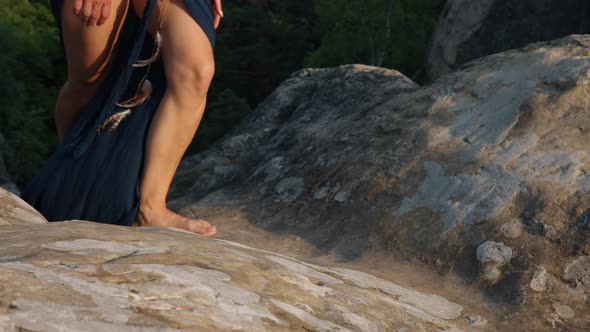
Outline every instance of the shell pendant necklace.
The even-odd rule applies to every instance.
[[[152,83],[147,79],[152,63],[156,62],[161,57],[162,39],[161,30],[168,6],[170,0],[166,0],[162,16],[157,31],[155,35],[152,56],[147,59],[138,61],[131,66],[136,67],[147,67],[146,71],[139,83],[134,96],[124,101],[116,103],[117,106],[123,108],[123,110],[116,112],[105,120],[98,129],[98,135],[105,129],[109,132],[113,132],[121,122],[124,119],[130,115],[133,108],[147,101],[151,95],[152,91]]]

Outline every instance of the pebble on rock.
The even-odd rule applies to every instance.
[[[501,242],[486,241],[479,245],[476,251],[477,260],[481,262],[481,267],[482,279],[491,284],[496,284],[502,279],[502,271],[500,267],[507,264],[510,260],[512,256],[512,249]]]
[[[531,288],[536,291],[539,292],[545,291],[550,289],[551,285],[555,280],[553,276],[547,272],[543,265],[537,267],[531,280],[530,285]]]
[[[567,265],[564,270],[564,277],[566,280],[573,281],[577,287],[587,288],[590,287],[590,273],[587,271],[590,271],[590,256],[582,256],[577,258]]]
[[[511,221],[503,224],[500,228],[502,235],[508,238],[516,238],[522,233],[523,227],[522,223],[517,219],[515,219]]]
[[[486,324],[487,322],[487,320],[481,316],[479,315],[470,315],[466,317],[466,318],[472,326],[482,326]]]
[[[502,276],[502,272],[497,266],[489,264],[482,266],[482,278],[487,281],[491,284],[495,284],[499,282]]]
[[[554,304],[554,308],[556,312],[559,316],[560,317],[564,319],[568,319],[572,318],[576,315],[575,314],[574,310],[570,307],[566,305],[558,304]]]
[[[508,263],[512,257],[512,249],[501,242],[486,241],[479,245],[476,251],[477,259],[482,263],[492,263],[500,266],[504,265]]]

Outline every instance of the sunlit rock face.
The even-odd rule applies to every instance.
[[[462,315],[463,307],[438,295],[419,292],[359,271],[310,264],[279,254],[242,245],[234,242],[200,236],[187,232],[165,228],[130,228],[82,221],[42,222],[33,214],[15,213],[13,222],[0,226],[0,331],[302,331],[464,331],[455,324],[467,325]],[[15,199],[10,193],[0,189],[0,218],[7,212],[28,209],[23,202],[10,203],[4,198]]]
[[[426,80],[431,82],[448,73],[455,70],[465,63],[487,55],[511,49],[522,47],[529,43],[555,39],[571,34],[579,34],[590,33],[590,22],[587,18],[590,14],[590,2],[583,0],[476,0],[448,0],[440,16],[432,35],[426,58],[425,67]]]
[[[37,224],[47,223],[47,220],[40,213],[19,197],[8,191],[0,187],[0,226],[7,225]]]
[[[425,87],[421,87],[396,71],[361,65],[347,65],[331,68],[300,70],[285,81],[241,123],[210,149],[184,160],[174,181],[171,203],[189,216],[220,207],[236,209],[253,225],[275,232],[294,234],[324,250],[333,252],[347,260],[372,250],[382,250],[400,257],[427,263],[442,271],[456,273],[470,282],[482,281],[482,288],[493,300],[527,307],[531,312],[554,313],[549,297],[571,304],[576,312],[587,310],[584,298],[589,292],[579,272],[583,261],[568,270],[570,276],[579,281],[544,287],[530,287],[536,271],[545,270],[544,281],[564,278],[567,265],[590,253],[590,165],[589,161],[590,123],[590,36],[575,35],[548,42],[543,42],[481,58]],[[502,252],[511,252],[510,259],[498,264],[478,260],[476,250],[486,240],[501,244]],[[571,324],[572,320],[559,318],[561,323],[554,319],[552,324]],[[539,294],[536,289],[550,289]],[[579,285],[571,292],[570,285]]]

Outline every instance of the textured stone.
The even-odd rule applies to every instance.
[[[546,270],[543,266],[538,266],[535,270],[533,277],[530,283],[530,287],[537,292],[541,292],[546,291],[551,289],[551,285],[555,282],[555,278],[550,274]]]
[[[1,187],[0,188],[0,226],[5,225],[35,224],[42,223],[46,223],[47,221],[43,216],[26,202],[19,197]]]
[[[169,196],[172,207],[188,216],[205,215],[222,230],[226,227],[217,213],[224,211],[252,227],[287,236],[296,236],[320,251],[346,261],[360,259],[373,251],[383,251],[397,258],[424,263],[436,270],[465,278],[498,302],[504,302],[543,317],[551,310],[550,303],[558,299],[578,313],[586,290],[582,276],[564,285],[564,266],[586,253],[590,217],[590,153],[588,149],[590,138],[590,35],[575,35],[547,42],[541,42],[480,58],[422,88],[395,70],[354,64],[328,68],[303,69],[291,75],[243,121],[211,148],[185,160],[177,173]],[[501,242],[518,254],[503,266],[482,266],[496,263],[479,263],[476,253],[478,246],[486,240]],[[541,265],[556,273],[553,291],[538,292],[530,287],[537,267]],[[240,165],[242,174],[230,181],[214,172],[217,165]],[[568,288],[577,283],[581,290],[567,302],[561,298]],[[575,330],[584,326],[579,315],[565,323],[568,329]],[[485,2],[470,1],[467,6],[480,6],[483,11]],[[250,239],[265,246],[265,239]],[[527,320],[519,312],[518,319]]]
[[[220,175],[224,180],[229,181],[233,180],[235,178],[239,175],[241,171],[241,167],[238,165],[219,165],[214,168],[214,172],[216,175]]]
[[[495,265],[501,266],[506,264],[511,261],[512,255],[512,249],[501,242],[485,241],[478,247],[476,252],[477,258],[481,263],[491,263]]]
[[[502,270],[496,265],[490,264],[486,264],[488,265],[483,265],[481,268],[481,279],[488,284],[491,285],[497,284],[502,278],[503,274]]]
[[[590,289],[590,256],[582,256],[577,258],[571,262],[565,267],[564,271],[564,275],[565,279],[575,282],[576,287]]]
[[[585,192],[590,182],[577,174],[587,156],[577,136],[563,137],[572,141],[570,151],[542,149],[549,141],[538,139],[543,132],[555,136],[557,128],[546,122],[546,114],[556,109],[571,109],[570,117],[578,116],[577,107],[583,108],[584,100],[575,97],[586,81],[587,59],[583,55],[585,38],[573,37],[550,44],[541,44],[482,61],[479,65],[420,91],[398,72],[364,66],[344,66],[333,69],[304,70],[295,74],[275,91],[249,119],[236,128],[234,135],[242,136],[256,128],[250,139],[256,141],[251,150],[244,150],[235,161],[242,164],[244,186],[255,187],[250,181],[260,178],[274,186],[286,180],[280,187],[293,188],[300,186],[284,186],[302,175],[284,177],[303,170],[305,187],[317,200],[336,197],[338,202],[347,196],[348,190],[340,189],[340,183],[351,184],[362,194],[382,182],[385,191],[388,178],[413,162],[415,155],[433,156],[422,161],[426,176],[414,196],[408,187],[416,178],[403,179],[396,186],[403,199],[401,204],[392,208],[393,215],[403,215],[422,206],[441,213],[447,230],[460,223],[471,223],[498,215],[522,190],[526,181],[543,181]],[[225,162],[222,153],[226,144],[235,144],[235,138],[231,136],[219,141],[219,149],[208,150],[185,161],[175,181],[176,205],[187,205],[180,195],[188,178],[193,179],[190,188],[197,197],[202,197],[212,191],[223,188],[223,177],[213,181],[218,187],[199,186],[201,179],[216,175],[207,170]],[[456,152],[463,163],[487,162],[480,170],[463,166],[463,171],[450,167]],[[294,107],[285,100],[307,107],[295,112],[297,116],[275,118],[277,109]],[[289,140],[294,147],[286,152],[280,144]],[[341,145],[357,154],[343,153],[336,145]],[[335,95],[342,99],[339,103],[323,97]],[[551,98],[554,104],[542,104],[540,98]],[[535,123],[530,117],[533,112],[542,115]],[[344,174],[356,174],[355,178],[348,180]],[[435,151],[446,152],[434,159]],[[255,169],[248,165],[266,165]],[[564,104],[579,103],[575,108]],[[341,82],[351,82],[345,89]],[[487,76],[478,75],[482,71],[488,72]],[[439,191],[443,199],[435,199]],[[531,129],[522,133],[522,126]],[[331,107],[335,103],[346,107]],[[422,140],[429,145],[419,144]]]
[[[421,331],[462,331],[452,321],[460,317],[463,307],[440,296],[405,288],[386,280],[354,270],[315,265],[275,253],[224,240],[200,236],[187,232],[164,228],[130,228],[80,221],[63,222],[0,227],[0,295],[0,331],[179,331],[183,330],[258,331],[390,331],[402,324]]]
[[[303,179],[299,178],[290,177],[282,179],[275,187],[275,192],[279,195],[279,199],[285,202],[289,202],[294,201],[297,197],[302,191],[304,187]]]
[[[569,319],[574,318],[575,314],[574,310],[570,307],[566,305],[558,304],[554,304],[555,311],[559,316],[560,317],[564,319]]]
[[[511,49],[522,47],[529,43],[550,40],[572,34],[590,33],[590,24],[587,19],[590,12],[590,3],[584,0],[570,0],[566,1],[552,0],[448,0],[440,16],[432,34],[425,65],[426,71],[426,80],[431,82],[457,69],[461,65],[484,56]]]
[[[482,326],[487,324],[487,320],[483,317],[478,315],[470,315],[466,317],[470,324],[474,326]]]
[[[523,230],[523,226],[521,221],[517,219],[516,219],[502,225],[500,228],[502,235],[508,238],[516,238],[521,234]]]

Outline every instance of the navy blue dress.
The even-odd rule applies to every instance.
[[[104,223],[130,226],[137,215],[140,197],[140,184],[144,157],[145,143],[152,119],[166,88],[166,79],[161,57],[146,71],[148,67],[132,67],[133,62],[151,57],[153,50],[153,40],[147,29],[157,0],[148,0],[142,20],[137,16],[131,5],[120,36],[121,47],[114,67],[109,76],[105,79],[68,134],[22,192],[20,197],[37,209],[50,221],[80,219]],[[112,131],[98,131],[101,124],[111,115],[123,109],[114,104],[125,100],[134,95],[142,77],[147,72],[154,90],[147,101],[133,108],[131,114]],[[214,15],[210,0],[183,0],[189,13],[204,31],[213,47],[215,42]],[[64,0],[51,0],[51,8],[61,35],[61,10]],[[62,37],[60,41],[65,56]]]

